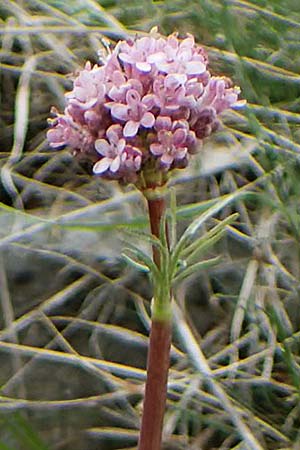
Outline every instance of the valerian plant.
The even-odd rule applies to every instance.
[[[173,240],[176,223],[173,215],[166,216],[165,186],[173,170],[185,168],[191,156],[201,150],[201,143],[220,126],[219,116],[225,109],[241,107],[245,102],[238,100],[240,89],[227,78],[212,76],[208,69],[208,58],[204,49],[196,44],[192,35],[180,38],[176,32],[165,38],[154,28],[149,35],[118,42],[113,51],[102,60],[101,64],[92,66],[89,61],[74,79],[72,91],[66,94],[66,107],[63,114],[52,108],[55,118],[50,120],[48,139],[52,148],[69,147],[75,155],[85,154],[92,160],[94,175],[126,183],[133,183],[141,190],[147,201],[152,236],[146,236],[153,248],[153,259],[132,245],[125,252],[127,260],[139,268],[151,272],[153,284],[152,321],[148,357],[146,386],[139,444],[139,450],[159,450],[161,446],[163,418],[165,409],[171,338],[172,306],[172,293],[175,285],[188,276],[206,266],[215,263],[217,259],[199,262],[199,256],[219,239],[227,225],[236,219],[235,214],[218,224],[204,236],[198,237],[197,232],[205,220],[217,212],[222,206],[212,208],[191,224],[177,242]]]

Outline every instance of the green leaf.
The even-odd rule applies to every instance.
[[[197,256],[201,251],[204,252],[218,241],[224,234],[226,226],[232,223],[237,219],[239,215],[238,213],[234,213],[219,223],[214,227],[199,238],[189,246],[185,248],[182,252],[180,258],[191,259]]]
[[[146,232],[141,231],[137,230],[134,230],[126,228],[127,229],[122,230],[124,233],[132,237],[135,237],[144,241],[146,241],[150,244],[155,246],[160,249],[163,249],[163,246],[160,240],[155,236]]]
[[[183,234],[174,249],[172,253],[172,261],[170,269],[170,273],[173,274],[178,261],[181,258],[186,246],[187,250],[188,249],[187,245],[194,235],[203,224],[214,215],[216,214],[226,206],[233,201],[241,197],[244,193],[240,192],[236,192],[236,193],[228,195],[220,201],[217,204],[210,208],[198,218],[193,221]],[[217,231],[222,229],[228,224],[235,220],[237,216],[234,213],[227,218],[216,226]],[[197,247],[200,244],[196,241],[190,248],[191,248],[193,252],[193,246]],[[204,236],[201,240],[206,239],[207,235]],[[211,234],[214,234],[213,230]],[[189,251],[186,252],[188,255]]]
[[[174,284],[179,282],[190,276],[195,273],[208,268],[215,265],[219,263],[221,259],[221,255],[217,257],[213,258],[193,264],[189,266],[178,274],[178,275],[174,277],[173,282]]]
[[[143,272],[148,273],[150,272],[150,268],[146,266],[135,260],[124,252],[122,252],[121,255],[125,260],[127,262],[134,268],[138,270]]]
[[[151,271],[153,276],[157,279],[161,278],[160,277],[160,273],[157,267],[153,261],[148,255],[137,248],[134,245],[130,244],[130,247],[124,248],[123,253],[135,263],[142,266],[140,267],[146,267]]]
[[[170,188],[170,208],[167,212],[168,216],[169,233],[169,237],[170,249],[172,250],[175,245],[176,245],[177,239],[177,228],[176,213],[177,209],[176,198],[176,191],[174,188]]]
[[[191,239],[198,230],[208,219],[212,217],[219,212],[229,204],[234,201],[241,198],[244,194],[243,192],[236,192],[226,196],[215,205],[209,208],[206,212],[196,219],[191,223],[183,234],[178,243],[178,247],[179,246],[183,245],[187,240]]]

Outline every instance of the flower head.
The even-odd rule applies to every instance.
[[[104,177],[136,182],[141,171],[145,175],[150,167],[164,173],[174,168],[186,166],[190,155],[201,147],[197,144],[212,133],[219,124],[218,116],[226,109],[242,106],[243,102],[238,100],[240,89],[232,85],[231,81],[224,77],[212,77],[207,69],[208,61],[207,56],[203,48],[196,44],[192,34],[181,40],[176,33],[164,38],[155,29],[146,36],[119,42],[113,51],[103,62],[102,66],[93,66],[88,62],[75,78],[72,91],[66,94],[67,104],[63,115],[55,111],[56,118],[50,121],[52,126],[47,134],[51,147],[56,148],[66,145],[77,152],[92,153],[95,161],[93,172]]]

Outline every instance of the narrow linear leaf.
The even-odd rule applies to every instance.
[[[125,260],[127,262],[134,268],[140,271],[147,273],[151,272],[150,271],[149,267],[146,266],[135,260],[124,252],[122,252],[121,255]]]
[[[210,218],[221,211],[224,208],[233,201],[241,198],[245,194],[242,192],[235,192],[235,193],[227,195],[224,199],[220,201],[215,205],[207,210],[206,212],[196,219],[191,223],[183,234],[181,238],[178,243],[178,245],[182,245],[186,240],[191,239],[200,227]]]
[[[124,248],[124,254],[125,254],[134,261],[138,264],[139,264],[146,267],[152,272],[153,276],[154,276],[158,278],[160,277],[160,273],[157,267],[150,257],[140,250],[136,248],[132,245],[129,246],[131,247]]]
[[[145,241],[145,240],[150,244],[155,246],[161,249],[163,248],[161,241],[155,236],[153,235],[142,231],[129,229],[125,228],[127,229],[121,230],[125,233],[124,234],[141,239]]]
[[[203,257],[205,253],[215,245],[225,234],[226,230],[222,229],[224,230],[219,231],[219,233],[213,236],[209,239],[201,239],[197,248],[195,248],[194,252],[186,257],[185,261],[186,261],[187,265],[190,265],[193,261],[198,260],[199,260],[201,255]]]
[[[212,258],[208,260],[202,261],[194,264],[190,266],[186,269],[181,272],[176,276],[175,277],[173,281],[175,283],[177,283],[188,277],[194,273],[195,273],[208,268],[219,263],[221,259],[220,255],[219,257]]]
[[[214,227],[194,242],[189,246],[184,249],[181,254],[180,257],[185,258],[192,255],[196,249],[197,250],[201,244],[205,244],[208,240],[209,241],[216,236],[217,236],[225,231],[226,226],[232,223],[237,219],[239,215],[238,213],[234,213],[219,223]]]

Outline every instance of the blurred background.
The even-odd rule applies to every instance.
[[[89,60],[93,63],[117,41],[157,27],[161,33],[192,33],[208,52],[211,73],[230,76],[240,87],[248,105],[241,111],[230,111],[223,115],[223,128],[209,140],[187,170],[177,172],[170,183],[177,197],[177,225],[179,235],[192,220],[228,193],[242,191],[249,194],[231,203],[205,225],[203,232],[234,212],[240,213],[237,222],[227,228],[227,233],[209,252],[209,256],[221,255],[221,263],[188,279],[175,294],[186,324],[206,358],[216,383],[222,386],[233,408],[231,414],[210,390],[205,379],[192,361],[192,349],[185,350],[181,337],[174,332],[167,409],[164,432],[164,449],[249,449],[255,437],[264,449],[300,449],[300,363],[299,354],[300,332],[299,275],[300,239],[300,160],[300,5],[298,0],[170,0],[164,1],[100,0],[2,0],[0,4],[0,385],[0,450],[103,450],[136,448],[140,418],[149,325],[151,285],[146,275],[127,265],[121,255],[130,230],[148,230],[145,202],[133,185],[124,187],[92,176],[89,161],[75,161],[68,151],[51,151],[45,138],[51,105],[64,109],[64,91],[72,89],[71,76]],[[232,420],[235,413],[249,426],[249,442],[245,441]],[[150,252],[144,241],[134,238],[141,249]]]

